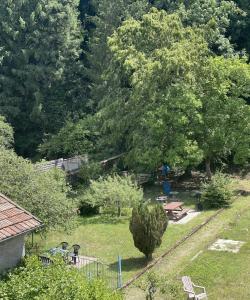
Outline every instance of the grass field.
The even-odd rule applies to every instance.
[[[195,283],[205,286],[211,299],[244,299],[250,299],[249,283],[250,267],[250,197],[238,197],[234,202],[231,208],[227,209],[183,244],[170,255],[166,257],[152,269],[157,273],[166,276],[173,287],[167,295],[158,295],[155,299],[186,299],[180,280],[182,275],[190,275]],[[61,241],[66,241],[70,244],[77,243],[81,245],[81,254],[97,257],[104,262],[109,264],[114,271],[117,267],[117,256],[122,255],[122,266],[123,282],[125,282],[147,265],[142,254],[134,247],[132,237],[129,231],[129,217],[118,219],[103,215],[91,217],[78,217],[76,228],[70,232],[52,231],[48,233],[45,239],[36,236],[36,240],[44,250],[57,246]],[[156,250],[153,257],[157,257],[163,253],[194,228],[212,215],[216,211],[205,211],[185,225],[170,224],[163,238],[161,247]],[[207,250],[208,246],[218,238],[225,238],[245,241],[246,243],[238,254],[222,252],[218,252]],[[145,299],[145,293],[138,287],[140,280],[126,291],[126,300],[138,299]],[[185,206],[193,207],[194,201],[189,192],[181,192],[178,198],[185,202]],[[146,197],[151,199],[160,194],[158,187],[146,190]],[[240,181],[235,188],[249,188],[250,181]],[[202,253],[198,257],[194,259],[198,253]]]
[[[43,240],[37,235],[34,240],[39,243],[43,251],[56,246],[62,241],[66,241],[71,245],[75,243],[81,245],[81,255],[94,256],[106,263],[111,264],[112,269],[117,269],[117,258],[120,254],[122,258],[122,265],[123,283],[129,279],[137,272],[147,265],[142,253],[139,252],[134,246],[132,236],[129,230],[129,217],[122,217],[121,219],[113,218],[113,220],[110,216],[100,215],[101,216],[87,217],[79,217],[77,221],[77,225],[75,229],[68,233],[60,231],[50,231]],[[208,211],[202,213],[187,224],[184,225],[170,224],[167,229],[164,235],[161,247],[156,250],[153,257],[156,257],[163,253],[169,248],[178,240],[188,233],[191,229],[201,223],[213,213],[213,211]],[[185,202],[187,207],[194,207],[194,199],[190,193],[180,193],[179,198]],[[153,198],[159,194],[159,188],[150,189],[150,197],[147,193],[147,197]]]
[[[250,277],[250,197],[240,197],[235,201],[230,209],[227,209],[209,224],[193,236],[181,246],[172,254],[164,259],[153,268],[157,274],[166,276],[175,289],[164,295],[157,295],[156,299],[186,299],[186,296],[182,289],[181,278],[184,275],[189,275],[195,283],[206,287],[209,299],[226,300],[237,300],[239,299],[246,300],[250,299],[249,279]],[[245,241],[246,243],[237,254],[226,252],[220,252],[208,250],[208,246],[219,238]],[[126,291],[126,299],[145,299],[145,293],[138,287],[143,279],[142,278]],[[249,181],[240,181],[240,188],[249,187]]]

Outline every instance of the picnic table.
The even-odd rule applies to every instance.
[[[182,202],[171,202],[169,203],[164,205],[163,207],[167,214],[170,220],[174,220],[176,221],[180,219],[186,215],[189,210],[190,209],[185,209],[182,207],[184,203]]]

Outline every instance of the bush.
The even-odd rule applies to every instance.
[[[229,187],[230,180],[227,176],[219,172],[217,172],[212,178],[210,182],[206,183],[203,184],[202,188],[202,192],[201,201],[204,207],[209,209],[212,208],[219,208],[226,207],[230,206],[232,198],[232,193]]]
[[[25,260],[23,267],[17,268],[15,272],[10,274],[6,280],[0,282],[0,294],[1,299],[10,300],[51,300],[49,299],[58,300],[64,299],[71,300],[121,300],[122,296],[119,294],[109,290],[103,282],[99,280],[94,280],[90,281],[85,278],[82,272],[74,268],[70,268],[60,259],[54,261],[54,263],[46,267],[43,266],[36,256],[31,256]]]
[[[32,163],[29,161],[17,156],[13,151],[0,148],[0,191],[7,196],[40,219],[47,227],[54,227],[58,225],[66,226],[75,214],[72,202],[67,198],[67,194],[69,191],[69,187],[66,182],[65,174],[62,170],[56,169],[42,173],[37,171]]]
[[[183,294],[182,289],[181,287],[176,280],[170,280],[167,276],[163,276],[158,274],[153,271],[148,271],[137,283],[137,287],[141,289],[147,293],[146,299],[166,299],[170,300],[175,299],[179,299],[179,297],[177,297]]]
[[[162,241],[162,237],[166,229],[168,224],[168,220],[165,212],[162,206],[158,204],[139,203],[140,205],[134,208],[132,212],[132,217],[130,223],[130,232],[132,233],[135,247],[139,249],[140,252],[144,253],[147,259],[152,259],[152,253],[154,252],[155,248],[160,246]]]
[[[93,207],[101,207],[104,211],[112,214],[115,213],[121,217],[122,209],[126,208],[133,207],[139,203],[143,198],[143,191],[135,185],[130,176],[125,177],[121,177],[117,175],[112,175],[114,176],[109,176],[105,179],[101,178],[95,181],[92,180],[89,188],[85,194],[81,202],[82,205],[90,204]]]

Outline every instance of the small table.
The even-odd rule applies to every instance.
[[[61,255],[61,256],[66,263],[68,260],[69,251],[67,250],[65,250],[59,247],[55,247],[48,250],[42,255],[40,257],[43,263],[47,265],[48,264],[50,264],[52,260],[51,259],[50,257],[53,256],[57,255]]]
[[[49,249],[48,253],[49,252],[51,255],[62,254],[60,255],[64,256],[68,255],[69,251],[67,250],[61,249],[63,248],[55,247],[57,248],[53,248]]]
[[[183,209],[183,207],[182,207],[184,203],[182,202],[170,202],[169,204],[165,204],[163,207],[167,214],[170,220],[178,220],[185,216],[189,210],[190,209]]]

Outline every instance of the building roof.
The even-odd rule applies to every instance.
[[[18,235],[26,233],[36,229],[42,226],[41,221],[25,210],[16,204],[7,197],[0,193],[0,242]]]

